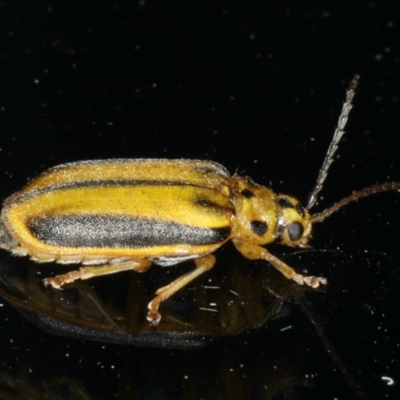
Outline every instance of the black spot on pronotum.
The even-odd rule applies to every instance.
[[[242,195],[247,198],[252,198],[256,195],[253,192],[247,189],[243,189],[241,192]]]
[[[266,222],[262,221],[252,221],[250,224],[251,230],[256,234],[261,237],[267,232],[268,228],[268,226]]]
[[[295,208],[293,204],[288,199],[284,197],[280,197],[278,200],[278,202],[279,206],[283,209],[288,208]]]
[[[303,225],[299,222],[293,222],[289,225],[288,230],[288,232],[290,240],[295,241],[299,240],[302,236],[304,231],[304,229]]]

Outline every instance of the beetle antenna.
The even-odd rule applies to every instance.
[[[352,202],[365,197],[378,193],[388,191],[400,191],[400,182],[387,182],[380,184],[376,184],[353,193],[350,195],[344,198],[330,207],[321,212],[314,215],[310,219],[312,223],[321,222],[328,217],[341,208]]]
[[[338,147],[338,145],[342,137],[345,132],[344,129],[348,119],[351,110],[353,106],[353,99],[355,95],[355,90],[358,84],[359,79],[359,75],[355,75],[352,80],[346,92],[346,99],[343,105],[333,137],[324,160],[314,187],[308,198],[307,207],[308,210],[312,208],[316,204],[318,194],[321,190],[328,173],[328,171],[333,161],[333,157]]]

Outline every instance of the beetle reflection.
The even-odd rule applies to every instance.
[[[305,360],[318,366],[322,357],[326,357],[327,368],[331,371],[332,367],[340,371],[352,392],[362,399],[366,398],[343,360],[342,348],[347,344],[336,341],[332,344],[325,336],[334,334],[343,313],[344,300],[336,299],[338,292],[316,293],[291,283],[271,269],[266,270],[262,264],[256,264],[250,274],[245,261],[242,266],[237,259],[222,261],[222,268],[216,269],[208,276],[193,283],[179,295],[164,304],[162,311],[165,317],[156,329],[151,329],[143,317],[144,307],[162,278],[169,281],[170,275],[164,277],[156,272],[142,275],[128,273],[80,284],[62,291],[44,289],[41,283],[42,272],[28,261],[20,258],[5,257],[0,264],[0,294],[23,315],[42,328],[59,335],[107,343],[115,343],[154,348],[134,348],[133,362],[143,356],[136,368],[143,368],[143,360],[152,357],[148,352],[175,351],[170,349],[184,349],[178,354],[187,355],[189,367],[197,359],[196,365],[207,365],[207,373],[216,360],[226,360],[227,355],[232,356],[233,360],[248,357],[257,364],[256,370],[261,371],[267,361],[292,358],[293,365],[303,370],[300,364]],[[364,274],[348,279],[347,273],[352,270],[349,265],[383,264],[383,257],[374,260],[370,255],[360,254],[351,258],[338,254],[307,251],[301,254],[294,254],[297,263],[323,268],[328,263],[335,266],[335,286],[341,292],[348,293],[348,287],[354,279],[360,282],[360,287],[366,288],[370,279],[373,288],[378,278]],[[158,366],[163,357],[155,353],[158,369],[154,370],[154,361],[149,368],[153,376],[160,376],[170,369],[171,365]],[[331,315],[330,311],[336,300],[341,305],[338,309],[339,315]],[[82,343],[84,352],[89,346],[88,342],[75,341],[74,348]],[[304,375],[295,371],[290,378],[291,382]],[[174,269],[178,275],[188,265]],[[224,258],[228,255],[221,251],[220,257]],[[334,350],[339,343],[341,352]],[[349,347],[355,341],[349,338]],[[197,360],[204,354],[203,362]],[[253,371],[251,377],[258,375]],[[323,316],[324,324],[319,319]],[[49,349],[48,356],[53,352]]]
[[[150,327],[144,317],[145,307],[153,292],[153,287],[160,285],[161,274],[129,274],[101,279],[94,283],[78,282],[63,290],[45,289],[41,282],[40,267],[20,258],[4,257],[0,265],[0,294],[27,318],[42,328],[60,335],[109,342],[158,347],[186,348],[203,346],[220,337],[235,335],[247,329],[262,326],[279,313],[282,302],[296,291],[303,290],[274,272],[266,270],[261,266],[249,272],[245,265],[240,265],[236,259],[234,265],[229,265],[191,285],[179,295],[163,304],[164,318],[156,329]],[[169,280],[172,275],[166,275],[164,279]],[[181,273],[181,268],[177,268],[176,274]]]

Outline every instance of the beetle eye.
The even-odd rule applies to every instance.
[[[288,232],[290,240],[295,241],[299,240],[301,237],[304,231],[303,225],[299,222],[293,222],[289,225],[288,230]]]

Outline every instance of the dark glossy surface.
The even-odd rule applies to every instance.
[[[0,145],[1,195],[3,199],[23,186],[27,179],[54,165],[71,161],[105,158],[197,158],[214,160],[273,189],[305,200],[314,183],[336,124],[346,87],[355,72],[362,76],[347,130],[315,211],[320,210],[353,191],[377,182],[400,180],[399,49],[396,11],[378,2],[350,3],[248,2],[240,6],[211,2],[150,3],[113,2],[106,5],[96,2],[55,4],[39,2],[26,6],[0,2],[2,45],[0,108]],[[400,221],[398,193],[387,193],[359,201],[315,227],[312,245],[327,252],[299,252],[273,245],[268,248],[300,271],[325,276],[329,284],[323,292],[295,292],[280,299],[281,306],[273,308],[276,297],[268,291],[280,277],[266,264],[244,260],[230,245],[218,252],[216,268],[168,305],[170,315],[179,319],[156,333],[139,323],[144,314],[141,308],[156,286],[156,280],[169,281],[171,276],[193,267],[188,262],[177,269],[154,267],[135,290],[128,290],[139,278],[127,272],[91,283],[84,293],[94,293],[102,302],[93,317],[93,304],[68,291],[55,294],[50,302],[39,281],[55,272],[52,266],[41,266],[39,276],[29,260],[13,260],[1,250],[1,269],[16,263],[15,275],[2,272],[1,291],[0,398],[43,398],[46,392],[50,398],[139,399],[292,399],[397,399],[399,376],[398,286],[400,257],[397,228]],[[235,296],[210,298],[205,286],[225,287],[227,291],[243,289],[236,314],[221,313]],[[150,348],[114,343],[144,329],[154,346],[172,338],[175,347]],[[69,318],[79,316],[84,325],[58,323],[52,333],[43,331],[69,309]],[[231,324],[232,330],[221,329],[221,315]],[[130,317],[129,330],[123,331],[118,324]],[[198,310],[216,302],[216,312]],[[189,331],[181,327],[196,322],[195,334]],[[105,335],[106,327],[113,326],[114,335]],[[211,325],[201,323],[202,312]],[[274,309],[274,319],[267,312]]]

